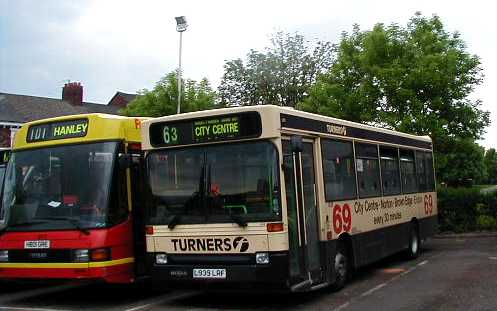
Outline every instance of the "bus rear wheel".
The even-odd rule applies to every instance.
[[[335,256],[334,261],[335,278],[335,282],[333,283],[332,288],[335,291],[337,291],[344,287],[350,275],[350,268],[348,254],[347,250],[343,242],[339,242]]]
[[[413,259],[417,258],[419,254],[420,244],[419,236],[418,232],[417,227],[415,224],[411,224],[409,232],[409,242],[408,247],[406,251],[407,256],[409,259]]]

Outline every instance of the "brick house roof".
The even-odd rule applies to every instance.
[[[118,106],[123,107],[127,106],[128,103],[134,100],[137,96],[137,94],[131,94],[118,91],[111,99],[108,104],[108,105],[113,106]]]
[[[84,102],[80,105],[71,105],[68,101],[59,99],[22,95],[3,93],[0,92],[0,121],[23,123],[35,120],[59,116],[86,113],[99,113],[118,114],[120,107]]]

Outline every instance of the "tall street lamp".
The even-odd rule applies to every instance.
[[[185,16],[178,16],[180,17],[175,17],[177,25],[176,28],[180,35],[179,48],[179,64],[177,77],[178,81],[178,97],[177,110],[177,114],[181,113],[180,112],[181,90],[181,75],[182,71],[181,67],[182,45],[182,33],[186,30],[188,25],[187,24]]]

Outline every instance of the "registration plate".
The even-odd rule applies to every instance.
[[[193,269],[193,278],[215,279],[225,279],[226,277],[226,269]]]
[[[27,249],[46,249],[50,248],[50,241],[48,240],[32,240],[30,241],[25,241],[24,244],[24,248]]]

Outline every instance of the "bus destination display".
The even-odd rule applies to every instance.
[[[195,121],[193,123],[193,138],[195,142],[200,142],[214,140],[220,140],[232,138],[236,138],[240,136],[240,126],[238,117],[234,116],[234,117],[219,118]]]
[[[233,115],[225,115],[213,118],[198,119],[182,121],[176,121],[165,123],[156,123],[151,126],[150,131],[150,136],[152,145],[157,146],[169,146],[221,141],[239,139],[258,137],[261,133],[261,122],[258,113],[251,112]]]
[[[88,119],[78,119],[80,120],[75,120],[56,122],[49,123],[36,125],[31,126],[28,130],[27,136],[26,138],[27,142],[37,142],[71,138],[80,137],[86,136],[88,129]]]

